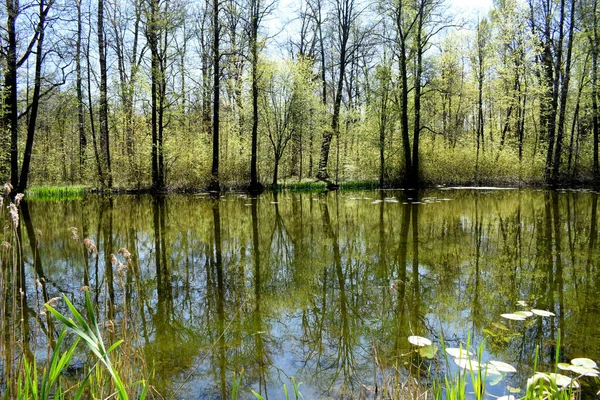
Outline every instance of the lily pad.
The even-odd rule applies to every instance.
[[[571,378],[561,374],[547,373],[550,378],[555,380],[557,386],[565,387],[570,387],[579,388],[579,384]]]
[[[528,311],[518,311],[513,314],[518,315],[520,315],[526,317],[530,317],[534,315],[532,312]]]
[[[527,318],[524,316],[513,313],[504,313],[506,314],[501,314],[501,318],[502,317],[510,320],[523,321]]]
[[[527,387],[537,384],[538,381],[542,380],[548,382],[550,381],[550,379],[546,373],[536,372],[532,377],[528,378],[527,383]]]
[[[558,363],[557,366],[559,369],[564,370],[570,370],[570,367],[573,365],[566,363]]]
[[[467,358],[455,358],[454,361],[460,368],[475,371],[479,369],[480,365],[476,360],[472,360]]]
[[[555,316],[555,314],[551,312],[545,310],[533,309],[532,308],[531,312],[536,315],[540,316],[545,317]]]
[[[521,300],[517,302],[517,305],[524,307],[527,307],[527,303],[524,301]]]
[[[499,361],[489,361],[490,366],[491,365],[500,372],[513,373],[517,372],[516,367],[515,369],[512,365]]]
[[[431,340],[428,339],[420,336],[408,336],[408,341],[412,344],[419,347],[428,346],[432,344]]]
[[[581,366],[573,365],[571,365],[569,369],[570,371],[574,372],[579,375],[586,376],[596,377],[600,376],[600,372],[594,369]]]
[[[431,345],[427,345],[427,346],[422,347],[419,349],[419,353],[422,357],[430,359],[434,358],[438,350],[439,349],[435,346]]]
[[[571,360],[571,364],[576,366],[580,366],[588,368],[597,368],[597,364],[592,360],[588,358],[576,358]]]
[[[469,358],[467,357],[473,356],[473,353],[463,348],[446,348],[445,351],[451,356],[458,359]]]

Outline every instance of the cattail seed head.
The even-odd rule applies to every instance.
[[[15,197],[15,203],[18,208],[20,204],[21,199],[22,200],[24,196],[24,194],[22,193],[18,193]]]
[[[8,196],[11,192],[13,190],[13,186],[9,183],[5,183],[4,186],[4,196]]]
[[[10,211],[9,210],[9,215],[14,229],[17,229],[19,224],[19,215],[17,207],[14,203],[11,203],[9,207]]]
[[[88,252],[90,255],[97,254],[98,252],[96,246],[92,240],[88,238],[85,238],[83,241],[84,246],[87,248]]]

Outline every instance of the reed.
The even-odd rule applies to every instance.
[[[42,186],[30,188],[26,191],[26,195],[30,198],[41,200],[74,200],[81,199],[85,196],[87,188],[83,186]]]

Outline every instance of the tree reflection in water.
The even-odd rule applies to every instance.
[[[489,355],[518,365],[520,372],[510,379],[510,386],[522,386],[530,371],[535,345],[541,346],[541,366],[553,363],[558,331],[561,335],[562,359],[600,354],[599,301],[597,194],[578,192],[517,191],[479,191],[371,192],[315,194],[288,193],[264,194],[256,199],[233,194],[216,199],[200,196],[88,198],[84,201],[46,202],[29,201],[22,209],[22,279],[25,283],[25,337],[35,324],[55,332],[37,313],[43,303],[63,291],[81,307],[80,285],[90,286],[105,321],[113,321],[112,338],[124,337],[142,352],[149,368],[155,371],[153,386],[168,398],[227,397],[234,373],[244,370],[243,387],[277,398],[292,375],[304,383],[300,389],[308,397],[338,396],[363,390],[362,385],[373,385],[373,345],[377,348],[379,367],[387,371],[402,370],[411,348],[405,337],[414,334],[436,338],[443,331],[451,346],[465,340],[469,330],[478,343],[485,331]],[[555,312],[556,317],[526,324],[502,320],[499,314],[518,310],[517,301],[526,300],[530,306]],[[125,278],[110,263],[110,255],[123,246],[133,254]],[[87,254],[71,237],[70,227],[78,227],[81,238],[90,237],[100,250],[97,256]],[[2,335],[14,328],[10,313],[5,313]],[[33,281],[43,278],[47,284],[34,288]],[[25,351],[33,355],[35,343],[30,341]]]

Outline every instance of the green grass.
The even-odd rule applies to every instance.
[[[41,186],[39,187],[33,187],[26,190],[27,198],[32,198],[42,200],[69,200],[80,199],[84,197],[87,188],[84,186]]]

